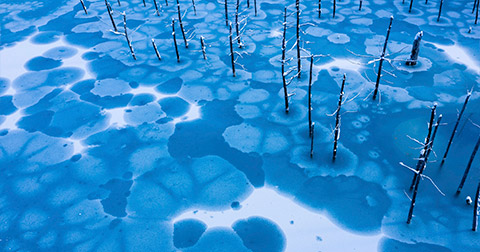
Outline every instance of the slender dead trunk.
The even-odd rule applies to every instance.
[[[474,0],[474,2],[472,10],[472,14],[473,14],[476,8],[476,3],[477,5],[478,0]]]
[[[360,0],[359,7],[359,11],[361,11],[363,2],[363,0]]]
[[[472,164],[476,154],[480,145],[480,135],[475,146],[473,150],[468,163],[461,181],[459,185],[456,193],[459,194],[461,191],[463,187],[467,177]]]
[[[159,15],[160,17],[159,10],[156,0],[153,0],[155,9],[156,9],[156,13],[158,17]]]
[[[480,187],[480,181],[477,187],[475,199],[474,211],[473,215],[473,219],[472,230],[475,231],[477,230],[478,220],[478,211],[479,207]]]
[[[373,96],[373,100],[375,100],[377,95],[379,86],[382,68],[383,63],[386,51],[388,41],[392,25],[393,21],[393,16],[391,16],[390,19],[389,27],[388,28],[386,37],[382,53],[380,58],[379,65],[376,82],[375,88]]]
[[[431,143],[432,143],[438,129],[439,123],[442,117],[440,115],[435,128],[435,130],[433,130],[433,125],[435,114],[435,109],[432,109],[431,114],[430,120],[428,126],[428,132],[426,138],[425,137],[424,147],[421,152],[416,166],[416,171],[418,172],[421,168],[425,159],[425,156],[427,156],[431,150]],[[418,174],[416,173],[415,172],[410,188],[410,190],[412,190],[418,178]],[[436,105],[433,107],[436,108]],[[432,129],[433,131],[433,136],[432,133]]]
[[[461,110],[458,116],[448,143],[447,146],[446,150],[443,156],[440,166],[443,166],[444,163],[448,154],[450,147],[453,141],[455,135],[457,131],[457,128],[465,110],[468,102],[470,98],[471,94],[470,91],[467,95]]]
[[[119,6],[121,6],[120,0],[117,0]]]
[[[168,5],[168,0],[165,0],[165,3],[167,7]]]
[[[250,8],[250,0],[247,0],[247,8]]]
[[[415,183],[414,190],[412,197],[411,203],[407,219],[407,224],[410,224],[413,214],[413,210],[416,202],[416,198],[418,193],[419,182],[421,181],[421,177],[425,169],[428,162],[428,159],[430,152],[427,152],[427,156],[426,154],[422,165],[418,173],[418,178]],[[434,114],[436,109],[436,105],[434,105],[434,107],[432,109],[432,114]],[[433,142],[429,145],[432,146],[433,146]]]
[[[439,22],[441,15],[442,8],[443,4],[443,0],[440,0],[439,10],[437,20],[437,22]]]
[[[254,0],[254,15],[257,16],[257,0]]]
[[[337,152],[337,148],[338,140],[340,136],[341,114],[341,108],[343,99],[345,82],[346,78],[346,74],[344,74],[343,77],[339,99],[338,105],[336,113],[336,122],[334,132],[334,138],[333,157],[333,161],[337,160],[336,159]]]
[[[410,58],[406,61],[406,65],[410,65],[412,66],[417,64],[418,57],[420,48],[420,43],[423,36],[423,31],[421,31],[417,33],[413,42]]]
[[[321,7],[321,0],[318,0],[318,17],[321,18],[321,12],[322,14]]]
[[[196,9],[195,0],[192,0],[192,3],[195,17],[197,14]]]
[[[336,12],[336,0],[333,0],[333,18],[335,18]]]
[[[410,0],[409,11],[409,13],[411,13],[413,4],[413,0]]]
[[[225,0],[225,5],[224,3],[225,11],[225,16],[226,22],[226,26],[229,26],[228,17],[228,4],[227,0]]]
[[[145,0],[142,0],[143,2],[144,7],[146,7],[146,3]]]
[[[479,8],[480,0],[477,0],[476,9],[475,26],[477,24],[479,13]]]
[[[206,54],[206,48],[204,40],[204,37],[202,36],[201,35],[200,39],[202,51],[203,57],[205,61],[207,59]]]
[[[177,60],[177,62],[180,62],[180,58],[179,54],[178,47],[176,39],[175,24],[175,22],[173,18],[172,19],[172,33],[175,49]]]
[[[159,52],[155,43],[155,40],[153,39],[151,39],[152,44],[157,57],[159,61],[161,61],[161,57]]]
[[[117,27],[113,18],[113,11],[110,5],[107,0],[105,0],[106,8],[107,6],[107,11],[109,15],[111,22],[115,32],[119,31],[118,30]]]
[[[308,96],[308,115],[309,131],[309,135],[311,138],[313,133],[312,130],[312,84],[313,62],[314,56],[312,55],[310,59],[310,72],[309,77]]]
[[[88,14],[86,7],[83,0],[80,0],[80,2],[85,13],[86,14]]]
[[[428,4],[428,0],[425,0],[425,4]]]
[[[314,142],[314,129],[315,123],[312,123],[311,134],[310,152],[310,158],[313,158]]]
[[[285,112],[288,113],[289,111],[289,105],[288,98],[287,85],[285,73],[285,68],[286,48],[286,36],[287,22],[286,17],[287,19],[287,9],[285,6],[284,13],[283,30],[282,49],[282,64],[281,68],[283,85],[285,104]]]
[[[301,63],[300,44],[300,11],[299,4],[300,6],[299,0],[296,0],[296,18],[297,22],[296,27],[296,39],[297,57],[297,77],[300,78],[301,76]]]
[[[230,23],[229,25],[229,34],[230,50],[231,58],[231,62],[233,77],[237,76],[236,75],[235,68],[235,63],[233,47],[232,34],[232,27]]]
[[[239,26],[238,15],[240,3],[240,0],[237,0],[236,4],[235,19],[235,24],[236,32],[237,42],[239,46],[239,48],[242,48],[242,44],[240,36]]]
[[[134,60],[136,60],[136,56],[132,45],[130,40],[128,36],[126,21],[126,15],[124,11],[123,14],[122,12],[124,23],[123,21],[124,26],[125,36],[126,39],[132,56]]]
[[[188,48],[188,42],[186,37],[184,28],[182,20],[181,12],[180,7],[179,0],[175,1],[177,2],[177,11],[178,15],[179,23],[183,38],[184,42],[186,48]]]

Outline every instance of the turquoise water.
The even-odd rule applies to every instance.
[[[465,196],[474,197],[480,171],[476,159],[460,196],[455,192],[478,136],[480,119],[478,84],[480,80],[480,30],[471,11],[473,2],[444,2],[441,20],[436,22],[439,1],[414,1],[412,13],[401,1],[364,1],[362,11],[358,10],[359,1],[337,0],[336,18],[332,18],[332,2],[322,1],[322,17],[318,18],[318,1],[301,1],[302,75],[288,86],[290,111],[285,114],[281,70],[281,51],[284,5],[288,7],[287,32],[287,70],[296,66],[294,1],[257,0],[258,15],[254,15],[253,1],[240,1],[241,39],[244,45],[240,49],[234,39],[236,77],[232,76],[229,46],[229,30],[225,24],[224,5],[215,1],[196,0],[196,16],[191,1],[180,1],[189,47],[185,48],[178,23],[175,30],[181,61],[177,63],[172,37],[171,18],[178,19],[176,3],[157,1],[161,8],[157,17],[152,1],[130,1],[110,2],[119,32],[114,32],[103,1],[86,1],[87,15],[78,1],[0,1],[1,34],[0,57],[0,177],[0,249],[6,251],[351,251],[474,251],[480,249],[478,234],[472,231],[473,206],[465,203]],[[414,167],[422,146],[408,137],[422,141],[426,136],[431,107],[435,102],[445,124],[440,126],[425,174],[432,179],[439,190],[427,178],[421,181],[412,223],[406,224],[411,194],[409,188],[413,173],[398,162]],[[347,76],[337,159],[332,163],[333,132],[341,80],[345,72]],[[309,57],[316,54],[313,67],[312,118],[315,123],[313,159],[310,155],[307,112]],[[394,19],[385,62],[377,100],[372,100],[378,62],[368,63],[380,56],[391,15]],[[470,90],[472,95],[444,166],[439,165],[461,106]],[[424,31],[418,66],[405,66],[416,33]],[[128,32],[138,60],[133,60],[123,34],[122,11],[126,12]],[[234,20],[235,1],[228,1],[229,20]],[[200,36],[205,38],[207,60],[202,57]],[[153,37],[162,58],[159,62],[151,44]]]

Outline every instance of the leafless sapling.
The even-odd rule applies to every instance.
[[[470,98],[471,94],[471,92],[470,91],[467,95],[461,110],[459,114],[458,115],[457,120],[455,124],[446,149],[441,162],[440,166],[442,166],[444,163],[446,159],[451,145],[453,141],[455,135],[457,131],[457,128],[465,110],[468,102]]]
[[[206,46],[204,41],[204,37],[202,35],[200,38],[202,52],[204,60],[206,60],[207,59],[206,54]]]
[[[177,2],[177,11],[178,15],[179,23],[183,38],[184,42],[186,48],[188,48],[188,43],[185,33],[184,27],[183,25],[181,12],[180,7],[179,0],[175,1]]]
[[[236,34],[237,42],[239,46],[239,48],[242,48],[243,44],[241,41],[240,32],[238,16],[239,18],[239,12],[240,0],[238,0],[236,1],[235,18],[235,24]]]
[[[146,7],[146,3],[145,0],[142,0],[143,2],[144,7]]]
[[[336,12],[336,0],[333,0],[333,18],[335,18]]]
[[[461,191],[463,187],[474,159],[480,145],[480,135],[473,150],[466,168],[464,174],[458,187],[456,192],[458,195]]]
[[[301,66],[300,41],[300,0],[296,0],[296,21],[297,19],[296,28],[296,38],[297,56],[297,77],[300,78],[301,76]]]
[[[117,27],[113,18],[113,11],[110,5],[107,0],[105,0],[105,3],[107,10],[108,13],[113,27],[115,32],[119,31],[118,30]]]
[[[257,0],[254,0],[254,15],[257,16]],[[478,9],[477,7],[477,11],[478,13]]]
[[[161,56],[159,52],[155,43],[155,40],[153,39],[151,39],[152,44],[157,57],[160,62],[161,60]]]
[[[409,11],[409,13],[411,13],[413,4],[413,0],[410,0]]]
[[[126,20],[126,16],[125,12],[122,13],[123,17],[123,20],[125,36],[128,45],[132,56],[134,60],[136,60],[136,56],[132,45],[130,40],[128,36]]]
[[[247,8],[250,8],[250,0],[247,0]]]
[[[314,57],[313,54],[310,58],[310,72],[309,77],[308,96],[308,117],[309,131],[309,135],[311,138],[313,133],[312,130],[312,84],[313,66],[313,61]]]
[[[165,0],[165,3],[167,7],[168,5],[168,0]]]
[[[440,115],[434,128],[433,124],[435,115],[435,110],[432,110],[430,120],[428,126],[428,132],[422,149],[416,166],[416,171],[418,172],[421,168],[423,165],[424,160],[425,162],[425,156],[429,154],[432,149],[431,143],[432,144],[435,137],[442,118],[442,115]],[[416,174],[415,172],[412,182],[410,186],[410,190],[412,190],[415,184],[417,179],[419,179],[417,172]],[[432,131],[433,129],[433,133],[432,135]]]
[[[194,12],[195,17],[197,13],[196,14],[196,9],[195,0],[192,0],[192,4]]]
[[[474,0],[474,2],[472,10],[472,14],[473,14],[476,8],[476,3],[477,5],[478,0]]]
[[[359,5],[359,11],[361,11],[363,2],[363,0],[360,0]]]
[[[420,177],[421,178],[428,162],[428,158],[430,153],[429,151],[426,156],[425,154],[424,161],[422,162],[422,166],[418,172],[418,178],[415,182],[414,190],[411,201],[410,208],[408,213],[407,222],[405,223],[410,224],[411,220],[413,216],[413,212],[416,201],[416,199],[418,192],[419,182],[421,181]],[[436,103],[432,108],[432,113],[434,116],[436,108]],[[433,147],[433,143],[432,142],[429,146]]]
[[[180,58],[179,54],[178,47],[176,39],[175,24],[175,22],[173,18],[172,19],[172,33],[174,44],[177,60],[177,62],[180,62]]]
[[[86,14],[88,14],[86,7],[83,0],[80,0],[80,2],[85,13]]]
[[[235,60],[233,47],[232,34],[232,26],[233,25],[229,24],[229,38],[230,48],[231,62],[233,77],[237,76],[236,75],[235,68]]]
[[[225,0],[224,6],[225,8],[225,14],[226,26],[229,26],[228,15],[228,4],[227,0]]]
[[[373,100],[375,100],[377,95],[379,86],[382,69],[382,67],[386,51],[388,41],[392,25],[393,21],[393,16],[391,16],[390,19],[389,25],[383,48],[382,54],[381,54],[379,62],[379,66],[377,76],[374,93],[373,94]]]
[[[285,112],[288,113],[289,111],[289,105],[288,96],[287,85],[285,68],[286,58],[286,41],[287,17],[287,9],[285,6],[284,12],[283,29],[282,48],[282,62],[281,68],[283,85],[285,104]]]
[[[417,64],[418,57],[420,48],[420,43],[422,39],[423,35],[423,31],[421,31],[417,33],[413,42],[410,58],[406,60],[406,65],[410,65],[413,66]]]
[[[480,191],[480,183],[479,181],[476,192],[474,208],[473,217],[472,230],[475,231],[477,230],[478,220],[478,212],[480,205],[479,207],[480,201],[479,203]]]
[[[344,90],[345,82],[346,78],[346,74],[344,74],[342,83],[340,93],[337,110],[336,111],[336,122],[334,132],[334,140],[333,155],[333,159],[331,160],[335,161],[336,160],[337,150],[338,140],[340,136],[341,115],[341,108],[343,100]]]
[[[475,26],[477,23],[479,14],[479,10],[480,0],[477,0],[476,9]]]
[[[157,1],[155,0],[153,0],[155,9],[156,11],[157,16],[160,16],[159,11],[158,4],[157,6]]]
[[[121,6],[120,0],[117,0],[118,5]]]
[[[441,15],[442,8],[443,4],[443,0],[440,0],[439,10],[437,20],[437,22],[439,22]]]
[[[321,12],[322,14],[321,5],[321,0],[318,0],[318,17],[321,18]]]

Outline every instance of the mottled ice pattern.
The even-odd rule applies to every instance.
[[[241,39],[244,46],[240,49],[234,39],[237,76],[232,78],[228,36],[223,3],[211,0],[195,0],[196,15],[189,0],[180,0],[189,48],[185,47],[178,23],[176,27],[180,62],[175,57],[170,20],[177,17],[176,3],[156,0],[160,11],[157,17],[152,1],[128,0],[110,1],[118,32],[114,32],[103,0],[84,0],[88,13],[84,13],[79,0],[0,1],[0,178],[0,251],[183,251],[188,252],[369,251],[476,251],[480,249],[479,235],[471,231],[473,206],[465,204],[465,196],[473,197],[480,172],[476,159],[461,195],[454,194],[478,134],[480,121],[478,84],[480,80],[480,26],[473,24],[472,1],[444,1],[441,20],[437,22],[439,1],[414,1],[412,13],[408,12],[409,1],[364,1],[360,11],[357,0],[337,0],[336,18],[332,18],[332,1],[322,1],[322,12],[319,18],[317,1],[300,0],[302,75],[288,86],[290,111],[285,113],[281,74],[281,53],[283,9],[287,3],[287,70],[296,67],[294,1],[257,0],[257,16],[253,0],[240,0]],[[413,173],[398,163],[414,166],[421,146],[410,138],[424,141],[430,106],[436,101],[446,124],[439,129],[431,160],[440,160],[468,89],[474,91],[444,167],[432,161],[425,173],[434,181],[445,197],[426,179],[422,180],[412,223],[405,223],[410,202],[408,189]],[[347,75],[337,158],[332,163],[334,116],[343,73]],[[310,159],[310,139],[308,133],[308,71],[310,54],[316,55],[312,73],[312,119],[315,123],[314,154]],[[391,14],[395,17],[386,54],[378,99],[372,102],[378,63]],[[418,63],[414,68],[403,63],[409,56],[413,38],[421,29],[424,33]],[[128,31],[137,59],[133,60],[126,42],[120,13],[126,11]],[[229,20],[235,20],[235,1],[228,0]],[[153,37],[163,60],[158,60],[150,43]],[[200,36],[205,38],[207,60],[202,57]]]

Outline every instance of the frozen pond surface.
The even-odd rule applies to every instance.
[[[334,19],[332,1],[323,1],[320,18],[317,1],[300,1],[301,79],[294,76],[297,66],[295,1],[269,0],[240,1],[239,12],[241,49],[235,36],[232,42],[235,53],[236,78],[232,76],[228,26],[225,22],[225,3],[209,0],[195,0],[195,12],[191,1],[179,1],[189,47],[185,47],[178,20],[176,2],[157,1],[158,16],[153,1],[128,0],[110,1],[118,33],[114,32],[104,1],[84,1],[88,15],[78,0],[0,1],[0,172],[0,251],[251,251],[255,252],[272,251],[480,251],[480,235],[472,230],[473,206],[465,203],[466,196],[474,198],[480,172],[477,156],[460,195],[455,193],[479,134],[480,31],[480,25],[474,25],[473,1],[443,2],[441,19],[437,22],[439,1],[415,1],[409,14],[409,1],[363,1],[359,11],[359,1],[338,0]],[[430,107],[438,103],[437,113],[444,116],[425,173],[435,184],[426,179],[421,180],[412,223],[406,224],[412,193],[409,188],[414,173],[398,163],[415,167],[422,144],[427,133]],[[281,67],[283,24],[283,11],[287,4],[286,64],[287,74],[290,112],[285,114]],[[336,160],[332,162],[335,116],[343,73],[347,75],[341,115],[341,129]],[[316,55],[312,69],[312,120],[315,124],[313,157],[311,157],[308,117],[308,92],[310,55]],[[390,16],[394,16],[377,99],[371,100]],[[469,90],[473,92],[444,165],[439,166],[460,109]],[[406,66],[413,40],[418,31],[423,31],[418,65]],[[124,35],[122,11],[126,13],[128,34],[137,59],[133,59]],[[180,61],[177,61],[172,34],[171,18],[174,18]],[[228,0],[228,19],[234,23],[236,2]],[[200,36],[204,37],[207,60],[203,58]],[[154,40],[162,59],[158,60],[150,40]]]

